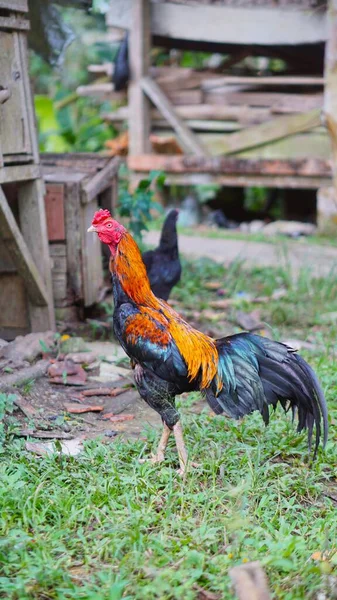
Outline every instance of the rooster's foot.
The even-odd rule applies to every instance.
[[[183,466],[182,466],[176,471],[179,476],[183,477],[186,473],[188,469],[188,467],[199,468],[202,466],[198,463],[194,462],[190,462]]]
[[[165,458],[163,453],[158,453],[156,454],[151,456],[151,457],[143,459],[139,459],[139,462],[143,464],[144,463],[149,462],[153,464],[155,464],[163,462]]]

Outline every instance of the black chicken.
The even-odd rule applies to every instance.
[[[181,277],[181,265],[179,257],[177,231],[176,224],[179,212],[175,209],[169,212],[163,225],[161,235],[159,246],[154,250],[148,251],[142,254],[143,261],[146,267],[147,273],[152,291],[157,297],[167,301],[170,295],[172,289],[179,281]]]

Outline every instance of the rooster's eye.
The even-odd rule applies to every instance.
[[[112,223],[108,223],[107,226],[109,228],[113,227],[112,226]]]

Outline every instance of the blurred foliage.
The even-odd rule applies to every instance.
[[[98,102],[95,98],[77,97],[76,88],[89,82],[88,66],[92,64],[113,61],[118,47],[103,41],[97,42],[97,31],[105,31],[104,17],[100,14],[89,14],[75,9],[63,8],[62,16],[66,22],[70,24],[76,35],[76,39],[67,49],[62,67],[58,68],[52,68],[40,57],[32,52],[30,54],[30,76],[35,96],[35,106],[38,126],[40,152],[94,152],[102,150],[106,140],[114,138],[117,134],[115,128],[104,122],[102,114],[111,110],[111,102]],[[103,10],[103,4],[96,2],[93,8]]]
[[[120,216],[128,218],[129,222],[128,226],[137,242],[141,242],[143,232],[148,230],[147,224],[153,220],[151,210],[155,209],[160,212],[163,210],[161,205],[155,201],[155,186],[160,187],[164,186],[165,176],[161,171],[151,171],[147,179],[142,179],[136,188],[133,192],[129,191],[128,181],[125,177],[120,179],[120,184],[118,210]]]
[[[259,212],[263,210],[266,204],[267,196],[267,189],[264,187],[248,187],[244,189],[244,206],[246,210]]]
[[[59,103],[47,96],[35,95],[35,108],[37,117],[39,134],[39,146],[41,152],[95,152],[104,148],[105,141],[116,136],[116,131],[112,126],[105,123],[100,115],[101,110],[86,98],[77,98],[75,102],[65,106],[59,110]]]

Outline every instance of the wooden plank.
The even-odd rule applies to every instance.
[[[153,35],[171,38],[218,43],[229,43],[239,45],[291,45],[324,42],[327,36],[325,11],[312,10],[304,11],[288,10],[282,7],[274,6],[272,8],[256,6],[248,8],[242,6],[239,10],[235,7],[208,5],[195,5],[191,6],[169,3],[153,3],[151,7],[151,30]],[[107,14],[106,21],[108,26],[119,27],[126,29],[130,29],[132,0],[114,0],[110,4],[110,9]]]
[[[39,165],[17,165],[13,166],[6,166],[0,170],[0,184],[9,183],[13,181],[17,182],[30,180],[37,179],[40,175],[41,171]]]
[[[29,323],[28,319],[26,295],[23,279],[17,274],[13,273],[0,273],[0,287],[1,291],[0,298],[0,332],[2,328],[13,328],[28,329]]]
[[[18,36],[18,47],[22,69],[21,75],[23,82],[22,96],[23,106],[23,119],[27,118],[28,130],[27,135],[29,138],[29,146],[33,152],[34,163],[39,164],[40,160],[39,155],[38,138],[36,126],[36,119],[32,93],[29,77],[28,55],[27,36],[22,34]]]
[[[128,88],[128,102],[130,115],[129,124],[129,152],[131,155],[150,151],[151,147],[149,138],[150,134],[150,103],[143,90],[141,84],[142,78],[148,75],[150,63],[151,36],[150,17],[150,0],[133,0],[131,16],[131,27],[129,37],[129,58],[131,77]]]
[[[222,154],[228,154],[235,153],[269,143],[295,134],[296,133],[306,131],[321,125],[321,111],[317,109],[306,113],[276,118],[274,120],[259,124],[245,129],[237,133],[226,136],[226,140],[223,146]]]
[[[6,154],[5,157],[4,162],[6,166],[16,165],[23,164],[28,164],[33,162],[33,155],[30,153],[19,153],[17,154]]]
[[[265,175],[274,176],[309,177],[331,177],[331,165],[329,160],[312,159],[278,160],[243,159],[235,157],[218,157],[204,158],[193,156],[176,156],[154,155],[145,155],[133,156],[128,158],[128,167],[138,172],[147,172],[153,170],[161,170],[166,172],[179,174],[188,173],[219,174]]]
[[[236,121],[243,124],[247,124],[258,123],[270,118],[271,112],[270,108],[253,108],[245,106],[234,106],[212,105],[201,104],[199,105],[188,105],[176,106],[175,110],[179,117],[185,119],[197,120],[230,121]],[[128,107],[122,107],[112,112],[104,114],[104,119],[113,122],[126,121],[129,116]],[[153,109],[151,112],[151,118],[155,121],[162,118],[159,110]]]
[[[2,189],[0,189],[0,234],[2,239],[6,240],[6,245],[7,249],[10,253],[18,272],[23,279],[29,296],[32,302],[38,306],[44,306],[48,305],[49,299],[48,292],[40,274],[35,264],[32,256],[12,213]]]
[[[308,86],[312,87],[315,86],[324,87],[324,77],[294,76],[231,76],[228,75],[209,79],[205,78],[201,81],[201,87],[206,90],[212,89],[226,85],[234,84],[239,85],[243,85],[248,84],[256,86],[262,85],[265,86]]]
[[[68,295],[71,302],[79,301],[83,299],[82,266],[81,246],[80,211],[80,200],[81,188],[80,183],[67,183],[65,186],[65,192],[64,200],[65,212],[67,260],[68,276]]]
[[[194,89],[192,90],[176,90],[168,91],[167,95],[168,97],[174,105],[188,105],[186,104],[195,105],[203,103],[203,94],[201,89]]]
[[[0,0],[0,8],[3,9],[9,9],[13,11],[24,12],[28,12],[28,0]]]
[[[25,66],[21,63],[20,46],[20,35],[16,32],[2,31],[0,38],[0,62],[1,84],[4,88],[8,89],[11,95],[10,99],[1,105],[0,118],[0,124],[2,143],[2,150],[4,157],[4,162],[6,162],[5,155],[26,154],[31,154],[31,147],[29,131],[29,127],[25,103],[23,71]]]
[[[85,306],[91,306],[96,302],[104,282],[101,244],[97,236],[88,235],[87,231],[91,224],[94,212],[98,210],[98,203],[96,199],[91,202],[82,205],[80,209],[81,213],[81,244],[82,256],[83,278],[83,293]]]
[[[125,101],[127,96],[125,91],[115,91],[112,83],[95,83],[86,85],[78,86],[76,90],[77,95],[83,97],[96,97],[103,100],[109,100],[117,102]]]
[[[112,185],[112,181],[117,176],[120,165],[120,161],[117,157],[109,161],[94,177],[90,178],[88,182],[82,185],[81,202],[84,203],[88,203],[90,202],[107,188]]]
[[[18,186],[18,199],[21,229],[23,237],[32,257],[40,278],[43,282],[44,289],[46,293],[46,306],[41,308],[37,302],[31,301],[29,309],[31,327],[32,331],[43,331],[49,329],[55,329],[55,320],[52,291],[51,270],[48,241],[44,199],[45,188],[42,179],[38,179],[33,181],[22,183]]]
[[[269,107],[275,112],[302,112],[322,107],[323,103],[323,94],[295,94],[276,92],[248,92],[244,91],[240,92],[223,89],[216,89],[204,93],[204,104],[215,104],[223,105],[225,99],[227,105],[233,105],[238,106],[243,105],[253,107]]]
[[[29,21],[24,17],[13,14],[7,17],[0,16],[0,29],[18,30],[29,31],[30,27]]]
[[[157,107],[170,124],[177,134],[182,145],[185,150],[199,156],[206,156],[207,152],[194,134],[180,118],[174,109],[174,107],[162,91],[156,82],[149,77],[142,77],[141,84],[143,89],[156,107]]]
[[[325,121],[329,134],[331,143],[332,155],[333,184],[334,190],[334,198],[337,208],[337,79],[336,75],[337,71],[337,0],[329,0],[328,15],[328,39],[325,50],[325,60],[324,71],[326,82],[324,94],[324,115]]]
[[[75,153],[41,153],[41,162],[43,167],[51,166],[69,168],[76,171],[93,173],[98,170],[103,168],[111,158],[102,156],[95,153],[84,153],[79,152]]]
[[[61,184],[52,184],[48,183],[46,187],[45,202],[46,219],[47,223],[48,239],[49,241],[62,241],[66,239],[65,232],[64,209],[64,186]]]
[[[187,186],[215,184],[226,187],[262,187],[284,189],[284,188],[295,189],[309,189],[316,190],[321,187],[329,187],[332,179],[324,177],[303,177],[256,175],[221,175],[200,173],[186,174],[182,173],[180,174],[168,174],[165,181],[166,185],[172,185]]]

